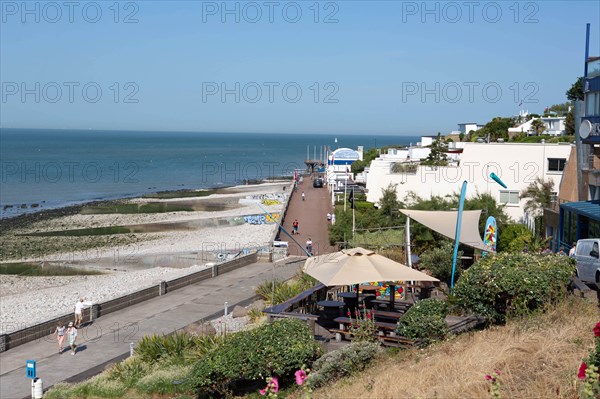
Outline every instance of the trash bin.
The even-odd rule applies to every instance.
[[[42,399],[43,397],[43,383],[41,378],[36,378],[32,380],[32,398],[35,399]]]

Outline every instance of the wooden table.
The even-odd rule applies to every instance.
[[[345,303],[341,301],[333,301],[328,300],[324,301],[320,301],[316,303],[318,306],[322,307],[327,318],[332,319],[341,315],[344,307]]]

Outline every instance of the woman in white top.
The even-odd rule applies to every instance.
[[[57,326],[55,331],[52,336],[56,336],[58,341],[59,350],[59,354],[62,353],[64,337],[65,337],[65,328],[64,324],[61,321],[57,322]]]

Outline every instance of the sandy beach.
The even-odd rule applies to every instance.
[[[3,236],[3,242],[17,242],[31,238],[28,234],[81,229],[92,229],[119,226],[135,226],[136,233],[107,235],[117,239],[117,245],[110,245],[111,241],[104,235],[80,237],[46,236],[33,238],[63,250],[40,257],[28,255],[5,260],[16,262],[30,261],[47,262],[101,270],[104,275],[35,277],[0,275],[0,331],[14,330],[16,326],[32,325],[71,312],[74,302],[81,297],[96,303],[109,300],[155,284],[159,281],[172,279],[203,269],[205,263],[220,254],[236,254],[242,251],[268,246],[278,226],[265,215],[265,210],[277,218],[282,211],[290,189],[290,182],[275,182],[256,185],[240,186],[220,190],[215,194],[199,197],[156,199],[139,198],[123,201],[128,204],[165,203],[185,203],[208,208],[216,204],[221,206],[214,210],[179,212],[125,214],[89,214],[81,213],[43,220],[13,230]],[[184,262],[170,268],[170,260],[187,253],[192,255]],[[81,242],[85,245],[98,241],[99,246],[83,250],[76,247]],[[152,264],[146,264],[148,257],[158,260]],[[31,292],[36,293],[32,301]]]

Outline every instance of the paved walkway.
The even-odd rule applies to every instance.
[[[89,377],[103,370],[106,365],[127,356],[131,342],[137,342],[143,335],[169,333],[201,320],[210,320],[222,315],[226,300],[231,311],[236,304],[247,304],[253,300],[256,286],[275,275],[278,279],[290,279],[296,272],[302,263],[256,263],[202,282],[171,292],[161,297],[155,298],[99,318],[90,325],[79,330],[77,353],[73,356],[66,351],[59,355],[56,341],[51,336],[16,347],[0,354],[0,399],[19,399],[31,396],[31,381],[25,377],[25,363],[27,359],[37,360],[37,373],[47,388],[61,381],[78,381]]]
[[[297,255],[306,256],[304,248],[309,237],[313,242],[313,255],[320,255],[338,251],[329,244],[328,233],[328,223],[326,215],[332,212],[331,195],[326,187],[318,188],[314,188],[310,177],[305,176],[302,183],[300,183],[296,192],[294,192],[288,206],[287,214],[283,223],[283,227],[291,234],[293,229],[292,224],[296,218],[299,223],[299,235],[292,235],[298,244],[294,243],[289,237],[282,233],[279,239],[289,242],[289,253],[293,256]],[[304,190],[305,196],[305,201],[302,201],[301,195]]]

